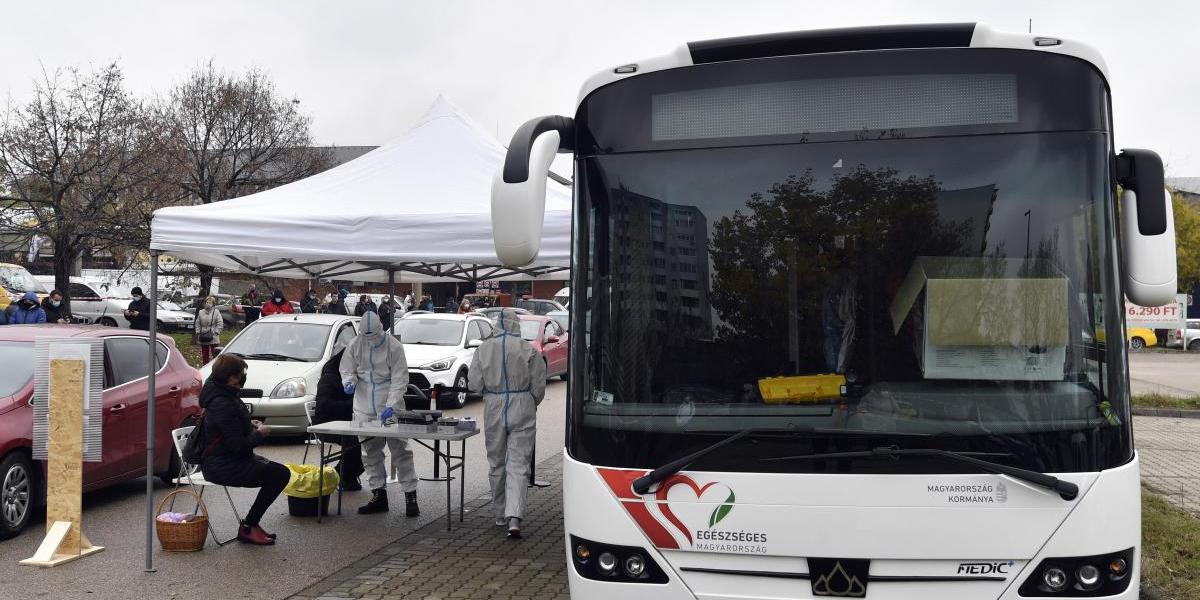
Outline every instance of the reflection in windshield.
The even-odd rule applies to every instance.
[[[322,359],[331,329],[329,325],[309,323],[258,321],[250,324],[224,351],[241,355],[274,354],[296,358],[310,363]]]
[[[405,318],[398,321],[396,325],[396,336],[405,344],[417,344],[451,346],[457,346],[462,341],[463,321],[435,319]]]
[[[19,293],[23,293],[31,291],[38,293],[46,293],[45,289],[28,271],[21,267],[5,266],[0,266],[0,286],[11,292]]]
[[[0,397],[11,396],[28,384],[33,374],[33,344],[24,343],[0,342],[0,365],[4,365],[4,369],[0,369]]]
[[[532,341],[536,340],[541,332],[543,325],[541,321],[523,320],[520,322],[521,336],[522,338],[528,341]]]
[[[1102,241],[1107,224],[1103,136],[1089,132],[732,148],[603,156],[582,160],[590,204],[590,269],[580,277],[590,290],[582,442],[603,464],[646,466],[640,456],[675,456],[703,441],[681,443],[661,433],[729,432],[747,428],[788,431],[822,430],[951,436],[961,451],[1004,451],[1026,469],[1092,469],[1110,458],[1103,451],[1064,453],[1056,446],[1080,429],[1097,433],[1090,443],[1120,455],[1121,397],[1109,395],[1112,356],[1093,341],[1104,324],[1100,299],[1111,282],[1112,259]],[[654,440],[628,443],[635,430],[660,432]]]

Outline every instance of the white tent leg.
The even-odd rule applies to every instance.
[[[150,264],[150,290],[149,294],[150,304],[148,342],[148,390],[146,436],[146,511],[145,534],[145,572],[154,572],[153,559],[154,508],[154,456],[157,354],[157,318],[159,253],[152,250]]]

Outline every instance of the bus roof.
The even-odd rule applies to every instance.
[[[1058,37],[1029,33],[1000,32],[984,24],[970,23],[930,24],[881,26],[800,31],[708,40],[684,44],[666,54],[600,71],[585,82],[578,96],[577,106],[596,89],[626,78],[656,71],[707,63],[782,56],[875,50],[929,48],[1006,48],[1050,52],[1076,57],[1093,65],[1107,81],[1108,75],[1106,64],[1098,51],[1087,44]]]

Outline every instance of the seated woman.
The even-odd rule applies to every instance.
[[[253,449],[271,432],[267,425],[251,420],[239,393],[246,380],[247,363],[237,354],[223,354],[215,360],[211,375],[201,391],[200,404],[204,411],[203,432],[205,448],[201,468],[206,480],[221,485],[236,487],[259,487],[260,491],[239,528],[238,541],[259,545],[273,545],[277,536],[265,532],[259,524],[265,512],[290,481],[290,470],[283,465],[254,454]]]

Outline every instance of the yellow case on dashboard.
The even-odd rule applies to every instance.
[[[845,376],[838,374],[819,374],[817,375],[791,376],[759,379],[758,384],[759,390],[765,404],[789,404],[841,399],[841,388],[845,383]]]

